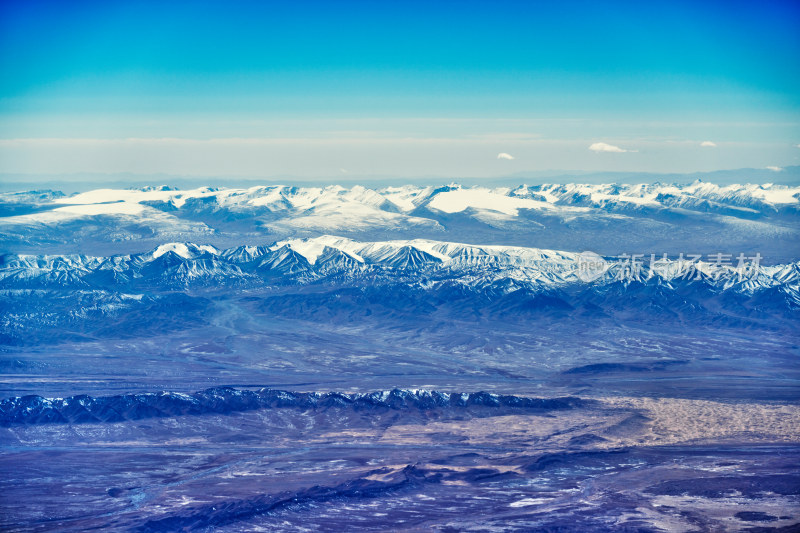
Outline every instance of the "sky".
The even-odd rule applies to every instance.
[[[136,173],[226,177],[368,178],[372,176],[496,177],[545,170],[688,172],[747,167],[780,169],[800,162],[800,1],[784,2],[620,2],[574,1],[553,2],[281,1],[81,1],[5,0],[0,8],[0,176]]]

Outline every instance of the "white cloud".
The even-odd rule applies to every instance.
[[[704,141],[700,143],[701,148],[702,147],[717,147],[717,144],[711,141]]]
[[[596,152],[601,152],[622,153],[631,151],[619,147],[602,142],[598,142],[590,145],[589,150]]]
[[[767,166],[766,168],[772,171],[778,172],[783,171],[783,169],[782,167],[774,166]]]
[[[512,160],[516,159],[511,155],[503,152],[504,153],[500,153],[497,155],[497,159]]]

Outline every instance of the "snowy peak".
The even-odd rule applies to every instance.
[[[406,245],[394,250],[387,254],[380,257],[379,262],[394,268],[406,270],[421,269],[428,265],[442,263],[442,259],[423,251],[410,245]]]
[[[191,243],[166,243],[158,247],[152,252],[152,256],[154,259],[171,252],[185,259],[193,259],[205,254],[218,255],[219,251],[211,245],[198,245]]]
[[[262,246],[241,246],[229,249],[221,252],[220,255],[224,260],[234,263],[249,263],[254,261],[266,254],[269,251],[268,247]]]
[[[364,265],[364,259],[359,257],[354,256],[344,251],[326,245],[316,259],[315,264],[316,269],[321,273],[344,272],[354,272],[362,269]]]
[[[258,267],[263,270],[270,270],[289,275],[308,271],[312,267],[307,258],[288,245],[283,246],[270,250],[263,258]]]
[[[508,191],[501,189],[470,188],[470,189],[457,188],[439,192],[427,203],[426,207],[447,213],[455,213],[465,211],[469,209],[494,211],[509,216],[517,216],[520,209],[545,209],[551,206],[547,202],[526,198],[508,195]]]

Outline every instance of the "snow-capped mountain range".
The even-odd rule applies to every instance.
[[[177,191],[166,187],[123,190],[101,189],[68,196],[50,191],[0,194],[0,237],[8,251],[37,251],[45,247],[61,253],[74,247],[93,253],[111,251],[118,253],[139,252],[167,241],[204,242],[226,248],[245,243],[265,244],[282,239],[334,234],[365,241],[423,238],[477,244],[486,243],[578,251],[592,249],[604,255],[643,252],[667,253],[760,252],[771,264],[797,260],[800,230],[800,187],[777,185],[740,185],[720,186],[699,181],[689,185],[544,185],[495,188],[450,185],[439,187],[406,186],[371,189],[360,186],[297,187],[283,186],[258,186],[245,189],[203,188]],[[721,241],[731,249],[719,250]]]
[[[587,280],[580,269],[585,255],[571,252],[493,245],[481,246],[421,239],[366,242],[328,235],[312,238],[283,240],[264,246],[240,246],[222,250],[209,245],[165,243],[145,253],[109,256],[5,254],[0,261],[0,292],[5,304],[0,316],[5,342],[13,344],[36,338],[36,331],[52,333],[75,327],[84,330],[99,327],[112,334],[146,334],[149,327],[162,331],[204,323],[224,301],[247,306],[252,313],[292,319],[349,322],[360,316],[384,316],[416,328],[429,316],[497,320],[559,319],[567,317],[608,319],[620,314],[641,315],[631,321],[725,322],[780,325],[800,313],[800,262],[769,266],[724,264],[704,260],[664,259],[636,264],[622,258],[606,257],[598,273]]]
[[[589,279],[581,275],[580,266],[584,256],[578,253],[531,248],[489,245],[481,246],[421,239],[374,242],[361,242],[341,237],[325,235],[314,238],[282,240],[266,246],[243,246],[222,250],[213,246],[188,243],[167,243],[145,253],[103,257],[79,255],[43,255],[7,254],[0,258],[0,288],[23,288],[63,286],[105,288],[123,284],[147,288],[188,287],[198,284],[265,286],[320,282],[341,283],[361,279],[395,279],[410,283],[430,283],[457,280],[467,285],[485,284],[505,280],[540,289],[551,289],[571,285],[641,282],[655,279],[666,284],[679,280],[700,281],[724,290],[750,293],[772,287],[796,287],[800,279],[800,262],[762,267],[752,261],[738,265],[727,257],[725,263],[706,259],[642,258],[606,257],[601,272]]]
[[[424,206],[445,213],[461,212],[467,209],[492,211],[515,217],[521,209],[544,210],[572,206],[613,210],[671,207],[698,208],[705,211],[740,209],[742,214],[752,211],[797,213],[800,203],[800,187],[768,184],[723,186],[697,181],[689,185],[640,184],[633,185],[559,184],[494,188],[478,187],[465,187],[455,184],[439,187],[404,186],[373,189],[357,186],[347,188],[337,185],[322,187],[258,186],[245,189],[205,187],[191,190],[178,190],[167,187],[148,187],[140,189],[99,189],[69,196],[40,194],[39,199],[52,202],[51,218],[104,214],[141,215],[149,206],[167,212],[211,204],[233,210],[314,212],[319,215],[344,210],[363,215],[372,210],[408,214]],[[21,198],[32,199],[32,194],[3,194],[5,203]],[[27,216],[34,220],[44,220],[48,216],[41,213]]]

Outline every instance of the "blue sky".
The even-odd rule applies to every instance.
[[[686,171],[800,164],[800,2],[236,2],[53,2],[5,1],[0,8],[0,173],[118,172],[309,177],[391,175],[491,176],[543,169]],[[588,149],[598,143],[620,148],[609,152]],[[502,151],[515,159],[496,159]]]

